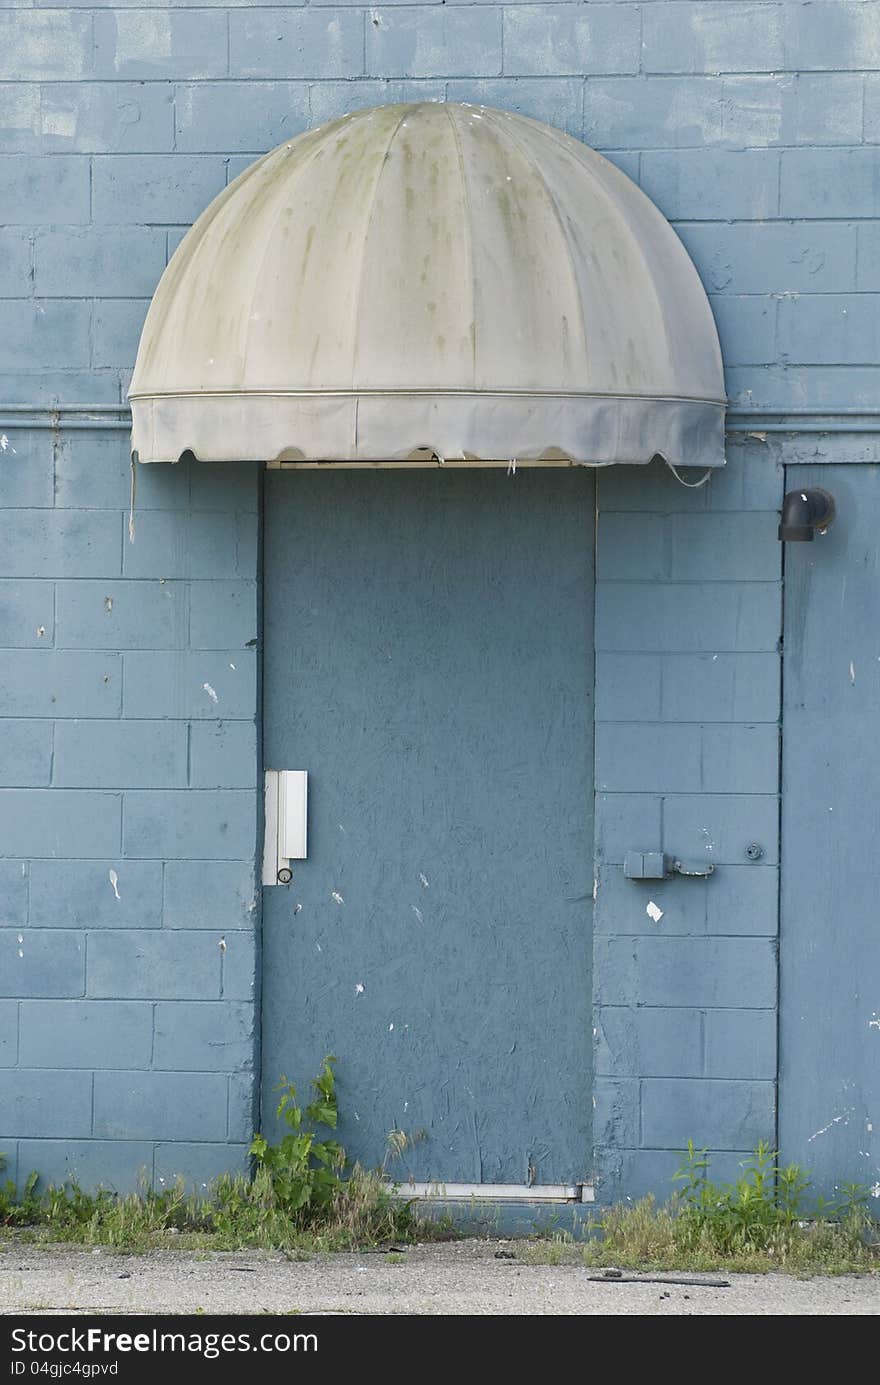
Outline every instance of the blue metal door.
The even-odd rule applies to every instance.
[[[865,464],[791,467],[786,478],[787,489],[820,485],[836,496],[839,517],[826,535],[812,543],[786,545],[785,575],[780,1044],[780,1146],[784,1158],[805,1164],[814,1177],[815,1189],[828,1195],[846,1180],[880,1189],[880,948],[877,943],[880,890],[880,560],[876,535],[880,512],[880,467]]]
[[[584,1179],[590,1168],[593,593],[594,481],[586,470],[328,470],[267,473],[264,559],[264,762],[268,768],[306,769],[310,777],[308,859],[294,864],[293,884],[264,889],[263,1127],[272,1129],[273,1086],[282,1071],[304,1086],[326,1052],[337,1054],[342,1138],[350,1156],[371,1167],[382,1163],[390,1130],[416,1137],[395,1176],[462,1182],[541,1184]]]

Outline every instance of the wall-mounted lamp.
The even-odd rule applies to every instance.
[[[833,495],[818,486],[806,489],[787,492],[784,497],[778,534],[779,540],[783,542],[812,541],[816,532],[825,533],[835,518],[836,508]]]

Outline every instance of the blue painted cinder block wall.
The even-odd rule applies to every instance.
[[[774,532],[786,461],[877,459],[875,436],[826,432],[875,405],[880,274],[880,8],[874,0],[575,0],[566,4],[0,5],[0,608],[2,751],[0,758],[0,1146],[14,1166],[130,1184],[141,1167],[158,1180],[180,1171],[198,1180],[241,1161],[253,1120],[256,956],[258,472],[249,466],[140,469],[134,544],[129,543],[125,395],[141,322],[161,270],[194,216],[253,158],[288,136],[356,106],[403,99],[464,100],[504,106],[554,123],[603,151],[638,182],[673,222],[700,270],[719,323],[732,408],[728,471],[699,492],[682,490],[664,473],[606,472],[599,480],[597,635],[596,1136],[601,1196],[660,1188],[687,1137],[711,1145],[728,1164],[774,1128],[780,555]],[[624,883],[622,852],[659,843],[684,858],[724,865],[712,882]],[[756,864],[742,854],[753,840],[764,852]],[[664,912],[657,925],[644,912],[650,899]]]

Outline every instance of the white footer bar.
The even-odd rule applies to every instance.
[[[550,1185],[536,1185],[438,1182],[405,1182],[394,1185],[394,1192],[404,1198],[449,1201],[469,1200],[523,1202],[571,1202],[590,1203],[594,1201],[594,1189],[590,1184]]]

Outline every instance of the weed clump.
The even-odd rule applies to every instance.
[[[339,1118],[333,1057],[327,1057],[313,1083],[314,1098],[304,1109],[298,1104],[296,1087],[282,1076],[277,1114],[288,1130],[277,1144],[258,1133],[249,1147],[256,1166],[252,1178],[242,1174],[220,1176],[200,1195],[188,1191],[182,1179],[158,1191],[145,1183],[137,1193],[121,1196],[107,1189],[88,1194],[74,1181],[40,1190],[38,1175],[31,1174],[19,1194],[12,1179],[0,1184],[0,1227],[11,1228],[28,1237],[140,1250],[171,1245],[181,1249],[269,1249],[305,1253],[436,1237],[444,1228],[416,1217],[413,1203],[398,1195],[385,1172],[349,1165],[344,1148],[333,1136]],[[399,1138],[389,1144],[389,1156],[398,1153]]]

